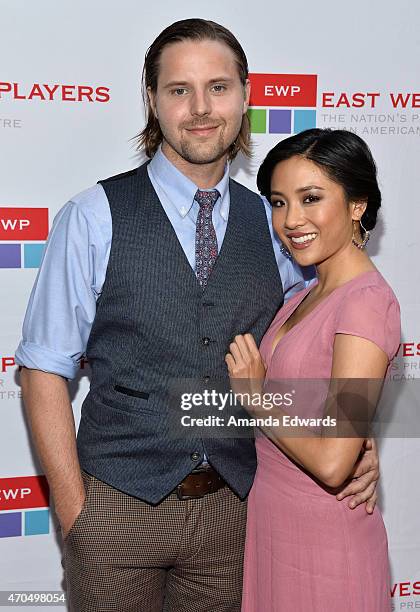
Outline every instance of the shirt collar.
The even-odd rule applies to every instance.
[[[172,164],[161,150],[161,144],[149,164],[149,170],[152,174],[154,179],[165,193],[170,201],[174,205],[181,217],[185,217],[190,210],[194,202],[194,197],[197,191],[198,187],[187,177]],[[211,189],[218,189],[220,196],[215,205],[215,210],[219,210],[220,214],[226,222],[228,218],[229,208],[229,171],[230,163],[226,162],[223,176],[219,183]]]

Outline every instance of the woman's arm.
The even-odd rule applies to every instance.
[[[331,437],[331,431],[315,435],[309,428],[304,434],[302,428],[261,426],[261,428],[270,439],[291,458],[329,487],[340,487],[351,473],[358,458],[365,438],[359,437]],[[337,394],[337,387],[342,379],[383,379],[388,365],[388,356],[373,342],[360,337],[344,334],[336,334],[334,344],[330,391],[333,396]],[[250,379],[249,394],[255,393],[258,387],[262,392],[262,383],[265,373],[265,367],[252,335],[247,334],[243,336],[237,336],[230,347],[230,352],[226,358],[233,389],[240,382],[240,393],[244,390],[243,382],[234,379]],[[267,411],[254,406],[243,406],[254,416],[267,417]],[[377,398],[369,396],[369,405],[376,404],[379,398],[379,392]],[[381,384],[375,387],[380,391]],[[359,407],[355,406],[355,414]]]

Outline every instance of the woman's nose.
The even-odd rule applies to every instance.
[[[290,229],[294,229],[299,226],[304,225],[305,221],[303,217],[303,212],[301,206],[292,206],[288,207],[284,223],[285,228]]]

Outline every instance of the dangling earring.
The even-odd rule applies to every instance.
[[[281,253],[287,257],[287,258],[291,260],[292,258],[292,256],[289,250],[281,243],[280,249]]]
[[[360,219],[359,221],[360,225],[364,232],[364,237],[361,243],[358,243],[355,239],[355,226],[357,227],[356,222],[357,224],[356,220],[353,220],[353,229],[352,242],[356,247],[360,249],[364,249],[370,237],[370,232],[364,228],[363,224],[362,223]]]

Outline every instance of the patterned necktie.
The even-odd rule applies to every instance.
[[[197,190],[194,198],[198,203],[200,207],[197,219],[196,226],[195,257],[196,255],[196,275],[203,290],[206,286],[210,275],[218,254],[218,249],[217,238],[212,219],[212,214],[215,203],[220,195],[217,190],[209,191]]]

